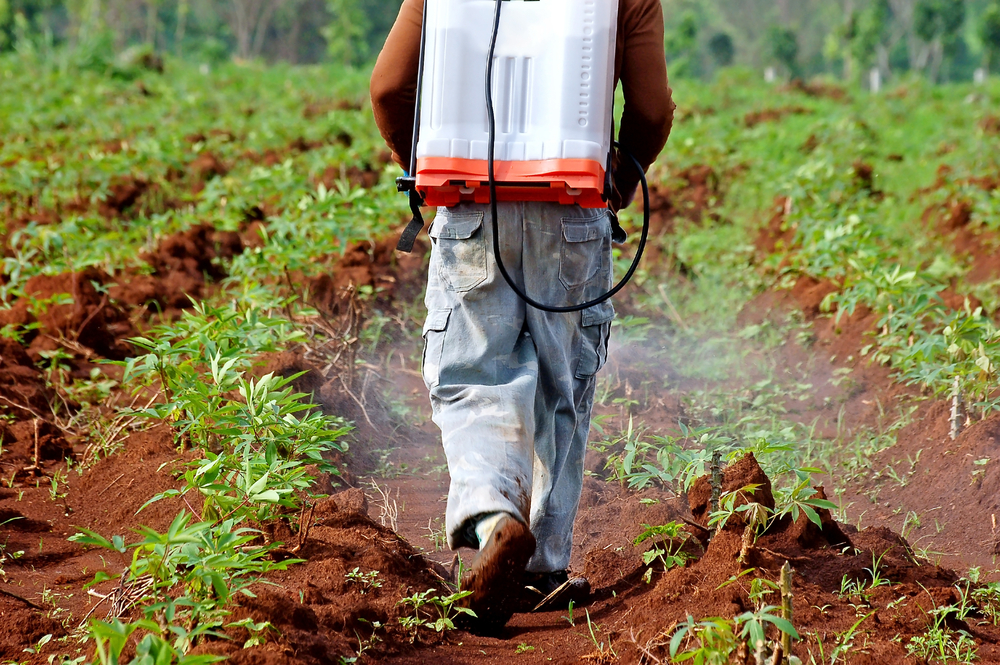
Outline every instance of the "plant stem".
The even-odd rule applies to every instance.
[[[780,572],[779,585],[781,593],[782,613],[782,617],[789,622],[793,622],[792,569],[789,562],[786,561]],[[785,665],[789,664],[789,657],[791,653],[791,634],[782,631],[781,644],[783,654],[782,663]]]
[[[962,409],[961,400],[961,391],[958,375],[954,379],[952,394],[951,425],[950,436],[951,440],[956,440],[961,432],[962,423],[961,422]]]
[[[711,499],[710,507],[712,512],[718,512],[722,485],[721,462],[721,451],[717,450],[713,452],[711,466]]]

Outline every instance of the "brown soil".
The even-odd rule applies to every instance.
[[[107,218],[121,217],[139,203],[144,195],[150,188],[150,183],[146,180],[141,178],[125,177],[113,182],[105,199],[100,202],[98,208],[101,215]]]
[[[817,386],[826,386],[838,366],[851,369],[846,398],[823,390],[818,394],[842,404],[834,415],[829,409],[808,409],[808,419],[819,418],[820,428],[828,437],[836,433],[822,424],[835,416],[850,430],[859,426],[880,427],[897,410],[905,412],[916,408],[896,437],[896,444],[874,458],[870,475],[848,489],[840,501],[849,507],[851,519],[863,524],[881,524],[908,533],[933,560],[945,562],[961,570],[973,565],[991,569],[1000,546],[1000,534],[995,521],[1000,511],[1000,502],[994,498],[1000,485],[1000,473],[992,462],[982,465],[983,460],[991,459],[1000,433],[1000,416],[995,415],[968,428],[953,443],[949,437],[950,404],[935,400],[914,402],[921,397],[918,390],[894,383],[890,370],[858,356],[858,350],[870,342],[869,333],[874,330],[876,317],[864,308],[839,320],[820,311],[820,303],[837,287],[802,275],[788,292],[766,292],[745,308],[741,319],[749,323],[790,306],[804,313],[815,335],[812,347],[831,361],[812,365],[812,382]],[[960,254],[967,254],[972,266],[968,279],[972,282],[998,278],[1000,271],[995,252],[987,249],[992,241],[990,232],[970,230],[971,207],[962,202],[951,202],[939,218],[937,207],[929,208],[924,220],[939,220],[934,230],[952,240]],[[756,243],[762,254],[786,250],[793,239],[793,229],[785,228],[784,201],[778,200],[770,223],[761,232]],[[949,289],[942,293],[946,306],[956,309],[964,307],[964,300]],[[939,170],[939,186],[947,186],[950,169]],[[900,480],[893,480],[887,470],[895,472]],[[792,355],[787,362],[795,363],[798,356]]]
[[[0,408],[5,413],[14,412],[19,418],[32,417],[32,413],[39,414],[43,413],[48,409],[54,394],[46,384],[44,377],[20,343],[0,336]]]
[[[193,183],[192,191],[196,194],[203,190],[204,184],[213,178],[225,176],[229,171],[228,167],[216,156],[212,152],[205,151],[198,155],[187,167],[188,174]]]
[[[424,255],[429,246],[423,236],[419,237],[413,252],[407,255],[395,252],[398,235],[393,235],[375,242],[365,241],[352,245],[336,262],[332,270],[308,281],[307,288],[311,303],[326,315],[336,317],[344,314],[359,287],[371,287],[377,304],[387,305],[396,299],[404,299],[417,296],[421,287],[419,274],[424,263]]]
[[[132,307],[154,305],[160,309],[182,308],[191,307],[192,299],[200,299],[205,293],[206,280],[219,280],[227,275],[219,262],[231,258],[244,250],[243,240],[239,233],[218,231],[210,225],[204,224],[161,239],[155,250],[140,256],[152,270],[152,274],[138,273],[124,273],[116,277],[119,284],[108,291],[113,299]]]
[[[987,116],[980,121],[979,126],[986,135],[995,136],[1000,136],[1000,117],[996,116]]]
[[[966,279],[972,283],[988,281],[1000,278],[1000,254],[997,250],[1000,245],[1000,237],[994,232],[972,223],[973,209],[971,204],[962,200],[955,200],[946,205],[945,209],[939,213],[938,232],[951,240],[955,253],[960,257],[966,258],[970,265],[970,269]],[[932,216],[938,211],[933,207],[925,217]]]
[[[345,180],[353,187],[368,189],[374,188],[380,181],[383,167],[391,161],[391,153],[383,152],[373,162],[360,165],[352,164],[348,166],[342,165],[332,165],[326,168],[317,180],[329,189],[335,188],[338,182]]]
[[[754,607],[747,594],[752,576],[774,579],[785,560],[795,567],[796,626],[806,638],[794,648],[801,658],[818,653],[816,636],[845,631],[865,614],[849,663],[876,663],[905,659],[905,640],[923,631],[930,607],[955,600],[956,573],[921,561],[907,542],[884,526],[901,527],[897,506],[923,512],[925,529],[912,535],[959,554],[948,561],[958,567],[983,560],[999,549],[990,518],[999,511],[1000,472],[992,462],[968,484],[977,459],[990,457],[1000,433],[1000,415],[971,427],[953,444],[948,443],[944,405],[928,401],[881,460],[926,449],[915,468],[917,481],[897,489],[873,481],[844,495],[851,517],[878,526],[858,531],[820,510],[821,525],[783,517],[747,549],[745,564],[736,562],[743,547],[743,520],[736,516],[711,540],[706,525],[708,481],[700,478],[686,498],[663,488],[636,493],[600,479],[606,459],[590,452],[571,567],[589,576],[595,591],[587,610],[599,640],[614,647],[622,663],[638,663],[643,653],[662,659],[674,624],[689,615],[731,617]],[[345,376],[300,348],[262,358],[258,372],[299,373],[295,388],[314,395],[324,409],[357,422],[345,484],[360,486],[367,470],[391,461],[385,478],[369,478],[367,498],[358,488],[333,495],[310,513],[308,535],[300,543],[289,519],[267,527],[272,537],[299,544],[306,562],[274,576],[235,608],[233,618],[269,621],[281,631],[264,645],[243,651],[244,631],[230,630],[234,641],[207,641],[198,651],[226,655],[238,663],[326,663],[357,654],[361,642],[371,645],[359,662],[505,663],[513,657],[524,663],[611,661],[591,641],[581,607],[569,623],[566,610],[516,615],[500,638],[421,631],[414,645],[399,624],[401,597],[444,585],[456,572],[454,555],[437,550],[448,480],[435,428],[429,421],[415,347],[403,339],[387,358],[349,364],[360,369]],[[128,561],[84,550],[67,540],[79,526],[121,535],[142,524],[163,530],[178,512],[201,508],[179,499],[164,500],[136,514],[149,497],[177,485],[172,472],[195,453],[179,453],[169,427],[120,434],[117,449],[99,453],[93,444],[67,433],[52,416],[53,390],[31,360],[47,349],[70,348],[78,372],[95,359],[120,357],[142,307],[181,308],[225,274],[218,261],[239,254],[266,220],[264,209],[249,213],[242,234],[218,232],[207,224],[163,239],[144,259],[153,273],[109,276],[95,270],[35,279],[27,286],[36,301],[52,300],[47,309],[18,302],[1,323],[40,324],[21,344],[0,337],[0,405],[11,420],[2,423],[0,514],[6,551],[25,554],[5,564],[0,586],[0,657],[42,663],[62,648],[55,639],[36,657],[22,651],[44,635],[66,636],[95,605],[82,586],[99,570],[119,574]],[[889,370],[857,356],[876,317],[865,309],[836,321],[820,311],[820,304],[835,286],[802,276],[789,291],[768,291],[746,306],[739,319],[744,326],[799,308],[812,324],[813,340],[784,347],[787,367],[810,363],[816,394],[789,410],[788,417],[816,423],[819,435],[834,436],[839,417],[849,432],[881,423],[883,411],[914,395],[891,381]],[[426,243],[414,255],[395,256],[393,238],[348,247],[329,274],[306,283],[311,301],[332,324],[353,316],[355,328],[364,324],[368,308],[393,313],[398,303],[417,299]],[[680,171],[678,187],[652,191],[655,235],[663,237],[681,218],[698,223],[723,195],[718,175],[706,165]],[[643,525],[689,519],[688,565],[643,578],[645,545],[632,545]],[[751,456],[725,469],[723,491],[759,483],[754,500],[773,507],[770,482]],[[648,379],[642,349],[625,349],[606,369],[625,396]],[[686,416],[678,395],[665,391],[638,415],[652,427],[667,432]],[[785,226],[786,201],[779,199],[757,246],[766,254],[788,247],[795,231]],[[876,588],[868,599],[837,596],[843,578],[869,581],[874,556],[893,586]],[[997,662],[998,629],[972,621],[959,626],[976,636],[982,662]],[[190,177],[203,180],[224,174],[224,165],[216,161],[190,167]],[[390,414],[382,394],[386,388],[411,411],[405,423]],[[353,570],[378,572],[382,587],[366,588],[345,578]],[[855,167],[859,185],[875,192],[873,171],[864,164]],[[86,471],[71,471],[50,490],[67,457],[86,464]],[[834,371],[851,367],[850,386],[833,387]],[[931,537],[933,517],[948,520],[941,534]],[[324,477],[317,488],[330,493],[343,489]],[[871,489],[880,490],[873,508],[862,503]],[[368,301],[355,297],[361,287],[372,287]],[[107,581],[95,589],[105,594],[115,583]],[[753,573],[724,584],[747,567]]]
[[[768,223],[759,230],[755,245],[758,251],[763,257],[790,249],[795,236],[795,229],[787,221],[788,216],[792,202],[788,197],[776,197],[770,210],[771,215]]]
[[[665,243],[673,232],[678,222],[684,219],[700,225],[706,215],[715,215],[714,210],[721,204],[724,193],[722,181],[716,171],[709,165],[693,165],[676,172],[668,185],[650,185],[650,218],[649,241],[644,254],[643,265],[660,269],[672,267],[664,264]],[[632,204],[634,211],[642,204],[641,198]]]
[[[29,326],[37,323],[37,328],[25,332],[24,339],[30,343],[26,351],[37,361],[41,352],[53,350],[61,346],[68,346],[79,354],[116,359],[123,358],[128,349],[118,341],[131,334],[132,330],[125,311],[113,304],[110,295],[98,291],[111,282],[108,275],[95,268],[88,268],[80,272],[55,275],[39,275],[32,278],[25,285],[26,298],[19,299],[11,309],[0,311],[0,325]]]
[[[303,117],[306,119],[312,119],[317,117],[324,116],[333,111],[357,111],[362,109],[361,104],[355,101],[344,99],[328,99],[326,100],[318,100],[307,102],[303,109]]]
[[[795,79],[783,89],[787,91],[799,92],[810,97],[822,98],[826,98],[841,102],[849,103],[851,99],[847,92],[844,88],[833,84],[816,81],[806,82],[801,79]]]
[[[745,115],[744,119],[744,123],[747,128],[752,128],[764,123],[777,122],[790,115],[805,115],[813,113],[810,109],[800,106],[785,106],[787,107],[774,108],[751,112]]]

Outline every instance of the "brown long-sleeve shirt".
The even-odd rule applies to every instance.
[[[665,145],[672,125],[674,107],[666,73],[663,18],[660,0],[620,0],[614,72],[616,85],[621,81],[625,100],[618,142],[647,169]],[[413,120],[415,112],[423,0],[405,0],[376,63],[371,80],[371,96],[375,120],[397,163],[403,166],[411,151]],[[630,201],[638,184],[638,174],[626,162],[615,168],[615,196],[612,203],[615,208]]]

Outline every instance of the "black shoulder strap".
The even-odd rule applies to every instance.
[[[415,189],[411,189],[408,193],[410,207],[413,217],[400,236],[396,249],[401,252],[406,253],[412,252],[416,239],[423,228],[425,223],[420,210],[420,204],[423,202],[419,194]]]

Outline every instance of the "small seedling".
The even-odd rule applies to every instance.
[[[361,593],[365,595],[366,591],[382,587],[382,583],[379,579],[379,571],[375,570],[364,573],[360,572],[360,567],[356,567],[351,571],[345,573],[345,577],[348,583],[354,583],[361,586]]]
[[[570,600],[568,604],[568,615],[563,615],[561,618],[567,621],[571,627],[575,627],[574,612],[574,606],[575,604],[573,600]]]

